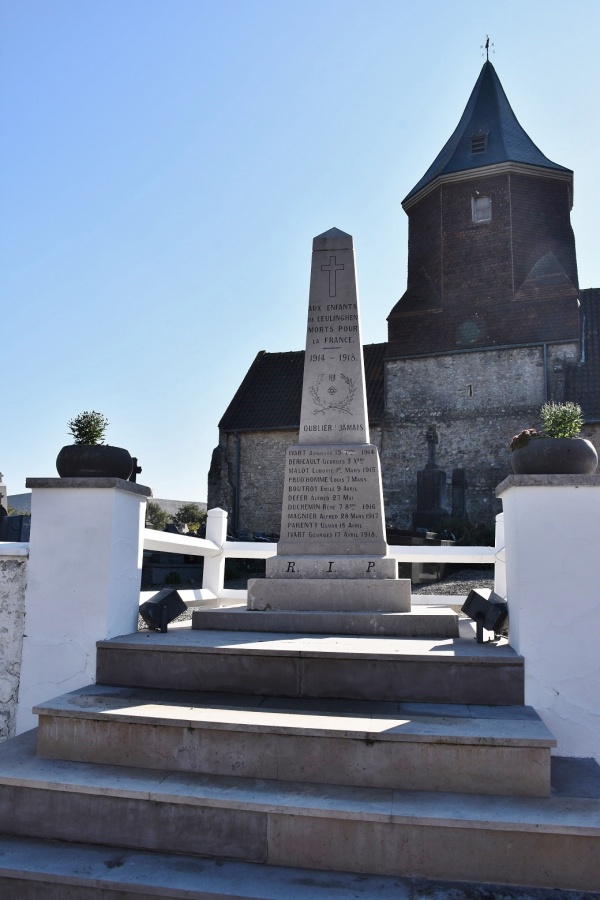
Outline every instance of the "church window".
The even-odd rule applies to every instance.
[[[487,145],[487,134],[482,132],[471,136],[471,153],[474,154],[485,152]]]
[[[490,221],[492,217],[492,212],[491,197],[474,194],[471,199],[472,211],[472,221],[476,223],[481,222]]]

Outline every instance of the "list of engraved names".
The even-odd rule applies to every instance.
[[[296,446],[288,448],[283,518],[288,538],[311,539],[379,538],[382,532],[381,507],[378,501],[379,488],[377,451],[371,444],[351,447],[325,446],[308,447]]]

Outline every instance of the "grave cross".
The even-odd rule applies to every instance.
[[[329,272],[329,297],[336,297],[336,276],[337,270],[344,270],[344,264],[336,264],[336,256],[329,256],[329,265],[322,265],[320,270]]]

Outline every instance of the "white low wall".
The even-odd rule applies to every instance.
[[[598,537],[600,533],[600,476],[531,475],[509,477],[496,490],[503,503],[506,563],[506,589],[509,608],[509,642],[525,659],[525,702],[536,709],[558,741],[556,753],[563,756],[592,757],[600,763],[600,656],[597,633],[600,616],[600,567],[598,555]]]
[[[0,543],[0,741],[15,735],[17,702],[21,665],[25,603],[26,578],[28,557],[28,544],[18,544]]]

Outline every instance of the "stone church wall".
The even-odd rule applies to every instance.
[[[428,459],[427,430],[434,424],[437,432],[436,463],[447,474],[447,512],[452,512],[452,470],[464,469],[466,481],[466,512],[472,524],[491,525],[501,505],[494,498],[495,487],[511,472],[509,442],[522,428],[539,426],[539,410],[547,397],[559,401],[565,399],[564,384],[565,368],[578,360],[578,346],[569,342],[544,346],[466,352],[417,358],[386,361],[385,415],[382,427],[371,428],[371,440],[380,450],[387,525],[410,529],[416,504],[417,472],[426,466]],[[299,439],[295,430],[221,433],[219,446],[214,450],[209,481],[208,506],[227,509],[233,531],[236,519],[236,486],[239,480],[238,531],[279,533],[286,447]],[[585,427],[583,434],[600,447],[600,425]]]
[[[208,508],[221,507],[229,513],[229,530],[256,532],[279,533],[281,518],[285,454],[287,446],[298,441],[298,432],[289,430],[221,433],[219,445],[213,452],[208,487]],[[239,499],[239,507],[236,515],[236,494]]]
[[[495,486],[511,472],[509,444],[512,436],[524,428],[539,425],[538,411],[546,398],[563,400],[565,360],[576,360],[576,344],[560,344],[548,347],[545,368],[543,347],[520,348],[388,361],[386,365],[386,411],[382,455],[383,482],[388,525],[404,528],[410,527],[416,503],[416,472],[427,465],[428,449],[425,434],[430,425],[435,425],[438,437],[436,460],[438,467],[446,472],[448,489],[447,508],[452,509],[451,485],[453,469],[464,469],[467,483],[466,512],[472,523],[490,524],[500,507],[494,496]]]
[[[235,527],[235,489],[239,471],[239,531],[276,533],[280,532],[283,493],[285,454],[288,446],[298,442],[298,432],[289,430],[276,431],[262,431],[221,434],[219,446],[214,450],[209,478],[208,509],[218,506],[229,512],[230,529]],[[381,442],[381,431],[371,427],[371,442],[380,448]]]

